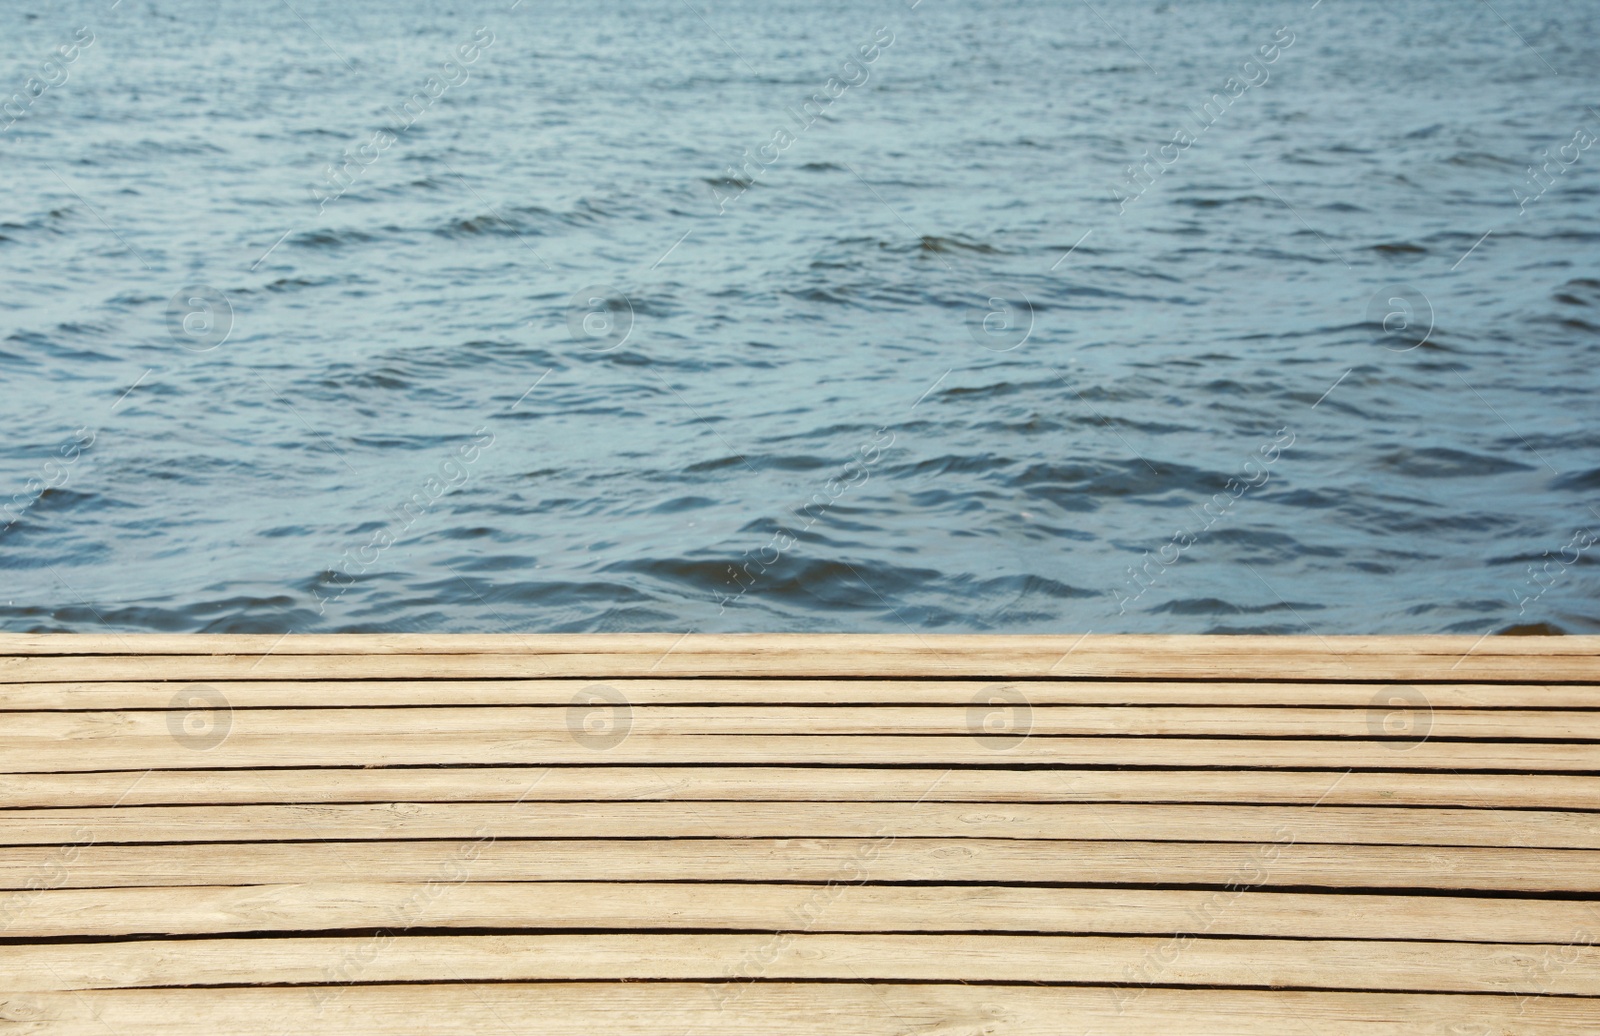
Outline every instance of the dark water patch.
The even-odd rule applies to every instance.
[[[1351,500],[1348,490],[1332,491],[1304,488],[1297,488],[1278,494],[1277,502],[1281,505],[1298,509],[1323,510],[1344,506]]]
[[[313,535],[313,529],[308,526],[295,524],[270,528],[258,531],[255,535],[270,539],[300,539]]]
[[[1566,473],[1550,481],[1551,488],[1558,491],[1571,492],[1600,492],[1600,466],[1585,471]]]
[[[718,192],[722,193],[731,192],[743,192],[758,185],[759,181],[747,178],[723,176],[719,177],[702,177],[701,181]]]
[[[1252,615],[1320,609],[1321,605],[1306,602],[1292,603],[1276,601],[1260,605],[1243,605],[1212,597],[1176,599],[1150,609],[1153,613],[1164,614],[1209,616],[1230,615]]]
[[[1305,636],[1309,631],[1302,621],[1294,621],[1252,625],[1213,624],[1203,630],[1205,634],[1220,636]]]
[[[354,227],[346,227],[341,229],[319,228],[290,235],[282,244],[286,246],[316,250],[336,250],[369,243],[379,239],[377,234]]]
[[[395,391],[406,391],[413,387],[415,380],[394,367],[384,367],[355,373],[343,378],[323,378],[317,383],[326,388],[337,390],[374,388]]]
[[[1553,296],[1554,301],[1569,305],[1589,307],[1600,304],[1600,281],[1587,278],[1578,278],[1567,281]]]
[[[1410,242],[1391,242],[1371,246],[1369,250],[1385,258],[1398,259],[1416,259],[1428,255],[1428,250],[1423,246]]]
[[[694,474],[725,470],[736,467],[742,467],[749,462],[747,458],[741,455],[730,455],[721,457],[711,460],[693,463],[685,466],[682,470],[687,474]]]
[[[281,277],[264,285],[258,289],[236,289],[229,294],[243,298],[264,293],[279,294],[292,293],[310,288],[325,287],[339,282],[334,278],[297,277]]]
[[[1527,163],[1486,152],[1473,151],[1455,152],[1443,160],[1446,164],[1457,167],[1475,169],[1496,169],[1504,171],[1516,170],[1520,172]]]
[[[887,611],[886,601],[917,592],[940,581],[941,574],[937,569],[916,568],[879,561],[870,563],[858,558],[821,559],[807,556],[787,555],[761,574],[747,594],[765,601],[823,613]]]
[[[1162,463],[1155,472],[1135,459],[1122,464],[1110,463],[1099,466],[1051,464],[1033,464],[1011,478],[1008,483],[1030,497],[1044,500],[1067,511],[1093,511],[1109,503],[1123,499],[1167,495],[1191,485],[1204,476],[1193,469],[1175,468]],[[1226,479],[1219,476],[1212,479],[1219,485]]]
[[[54,335],[31,331],[17,331],[7,336],[4,340],[8,347],[6,352],[26,364],[104,362],[118,362],[121,358],[112,354],[65,341]]]
[[[1531,466],[1502,457],[1491,456],[1445,447],[1428,447],[1424,448],[1393,450],[1377,458],[1377,464],[1409,476],[1423,478],[1456,478],[1490,476],[1515,471],[1532,470]]]
[[[1402,511],[1374,506],[1351,504],[1342,509],[1343,513],[1391,536],[1416,536],[1420,537],[1500,532],[1516,528],[1516,519],[1485,511],[1461,513],[1422,506],[1412,511]]]
[[[75,511],[90,512],[108,508],[108,502],[98,493],[74,488],[70,485],[46,487],[37,495],[29,511],[42,518],[67,514]]]
[[[1180,196],[1173,199],[1171,204],[1205,210],[1221,209],[1233,205],[1261,205],[1271,200],[1257,194],[1251,193],[1232,197],[1198,196]]]
[[[1013,459],[985,453],[977,455],[946,455],[920,460],[914,463],[890,465],[885,470],[897,477],[907,477],[922,478],[949,475],[985,475],[1008,468],[1014,463]]]
[[[1594,334],[1600,331],[1600,327],[1585,320],[1574,317],[1565,318],[1545,318],[1549,321],[1567,330],[1577,331],[1586,334]]]
[[[474,237],[488,235],[519,236],[541,236],[543,232],[530,225],[517,225],[496,214],[483,214],[477,216],[458,218],[440,227],[434,228],[432,232],[440,236],[449,238],[462,237]]]
[[[977,592],[986,597],[1014,598],[1013,603],[1028,598],[1040,598],[1050,600],[1068,600],[1098,598],[1104,596],[1100,591],[1073,586],[1050,578],[1031,574],[981,580],[976,586]]]
[[[1005,254],[999,249],[986,243],[969,239],[959,235],[947,236],[923,235],[916,246],[918,251],[930,253],[943,253],[962,252],[986,255]]]
[[[675,514],[717,507],[717,500],[702,496],[688,495],[673,498],[662,502],[651,508],[651,512],[663,514]]]
[[[1504,627],[1495,631],[1496,635],[1507,636],[1564,636],[1567,632],[1560,627],[1548,622],[1533,623],[1515,624]]]
[[[1037,413],[1031,413],[1026,418],[985,421],[973,423],[970,427],[975,431],[993,434],[1002,437],[1019,436],[1044,436],[1058,432],[1069,426],[1069,423],[1051,419]]]

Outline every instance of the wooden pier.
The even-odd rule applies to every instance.
[[[1600,1031],[1600,638],[665,635],[0,636],[0,1033],[183,1036],[339,1034],[998,1036],[1149,1034],[1570,1034]]]

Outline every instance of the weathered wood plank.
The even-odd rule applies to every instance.
[[[1564,1036],[1592,1030],[1598,1009],[1593,998],[1309,991],[1144,989],[867,983],[613,983],[514,983],[366,986],[334,988],[103,990],[22,994],[7,999],[4,1017],[16,1032],[47,1032],[54,1036],[105,1036],[106,1032],[168,1036],[414,1036],[417,1032],[475,1035],[513,1030],[551,1036],[591,1036],[597,1029],[622,1036],[683,1036],[684,1032],[776,1036],[818,1031],[856,1036],[983,1034],[987,1036],[1147,1036],[1156,1032],[1283,1036],[1286,1017],[1329,1036]]]
[[[625,634],[600,636],[0,637],[0,1032],[325,1033],[564,1031],[938,1033],[1282,1032],[1285,1016],[1318,1032],[1495,1034],[1584,1031],[1600,1018],[1600,638],[968,637]],[[187,712],[172,707],[192,682],[210,682],[224,708]],[[626,708],[587,704],[602,683]]]
[[[1434,709],[1571,709],[1600,708],[1600,687],[1593,684],[1489,683],[1447,682],[1416,684],[1256,681],[1060,680],[997,681],[820,678],[801,680],[767,676],[757,679],[549,679],[409,680],[355,679],[227,680],[221,685],[232,708],[275,708],[412,706],[569,705],[575,696],[600,684],[615,689],[636,706],[702,704],[786,705],[969,705],[998,689],[1022,693],[1034,705],[1306,706],[1368,708],[1388,694],[1421,691]],[[165,709],[184,684],[167,681],[71,681],[51,683],[0,683],[0,711]]]
[[[73,743],[48,739],[0,737],[0,773],[167,769],[437,765],[683,765],[908,765],[926,767],[1047,765],[1060,766],[1157,766],[1177,768],[1401,769],[1600,773],[1600,743],[1427,742],[1101,737],[1011,737],[946,736],[674,735],[630,734],[616,744],[606,740],[581,742],[571,734],[432,735],[424,733],[380,735],[257,735],[229,733],[206,751],[167,735],[111,737]],[[202,725],[208,737],[215,728],[208,716]],[[625,733],[618,723],[607,734]]]
[[[563,929],[1120,934],[1170,935],[1175,932],[1262,937],[1437,940],[1463,942],[1566,943],[1596,926],[1595,907],[1585,901],[1478,897],[1136,889],[858,884],[870,858],[843,870],[835,883],[822,885],[696,883],[504,883],[468,881],[472,859],[458,861],[427,884],[356,882],[339,884],[39,890],[13,916],[7,936],[26,937],[220,934],[258,931],[317,932],[385,928]]]
[[[0,643],[0,681],[535,677],[808,676],[884,677],[1105,678],[1398,680],[1595,681],[1600,678],[1600,638],[1340,637],[928,636],[627,634],[568,636],[512,636],[498,641],[421,636],[270,637],[205,639],[120,636],[52,639],[12,635]]]
[[[1600,777],[1568,774],[1486,774],[1261,770],[1040,770],[686,766],[498,767],[150,771],[0,775],[0,807],[353,802],[734,800],[738,801],[1133,802],[1334,805],[1456,806],[1489,808],[1600,809]]]
[[[511,734],[563,734],[587,718],[620,723],[623,709],[632,732],[641,735],[837,735],[978,734],[989,728],[1041,737],[1096,736],[1406,739],[1542,740],[1600,742],[1600,710],[1518,710],[1436,709],[1403,700],[1398,706],[1364,708],[1111,707],[1033,705],[997,697],[993,701],[952,706],[645,706],[599,700],[579,705],[504,707],[311,708],[231,709],[231,729],[239,735],[320,735],[377,736],[428,734],[503,738]],[[48,711],[6,713],[2,729],[5,744],[32,737],[69,742],[125,737],[166,737],[188,714],[182,711]],[[197,698],[210,710],[216,702]]]
[[[0,845],[60,845],[81,841],[85,829],[100,843],[312,840],[336,834],[343,840],[506,838],[668,838],[691,837],[778,838],[961,837],[1094,840],[1203,841],[1600,849],[1600,813],[1515,810],[1322,806],[1239,806],[1105,803],[858,803],[843,811],[834,803],[701,802],[690,808],[675,802],[412,803],[208,806],[204,805],[15,810],[0,812]]]
[[[155,952],[144,942],[8,947],[0,962],[0,987],[10,992],[217,985],[429,982],[445,974],[458,981],[653,980],[720,982],[750,979],[1140,985],[1354,989],[1438,993],[1461,992],[1600,997],[1600,949],[1593,945],[1534,945],[1372,941],[1202,939],[1136,937],[831,934],[556,934],[525,936],[410,936],[387,932],[363,937],[197,940],[168,942]],[[1126,987],[1119,994],[1136,1001],[1140,990]]]
[[[466,881],[674,881],[837,882],[848,876],[874,882],[1227,886],[1302,888],[1600,893],[1600,851],[1450,847],[1349,846],[1220,842],[1077,841],[1047,842],[1007,839],[823,839],[728,839],[724,838],[511,840],[490,835],[479,839],[408,842],[349,842],[338,829],[327,828],[324,840],[302,843],[95,844],[91,829],[69,847],[0,847],[0,889],[276,884],[288,874],[305,883],[428,882],[470,861]],[[0,896],[0,911],[21,910],[31,899]]]

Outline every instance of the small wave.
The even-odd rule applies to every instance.
[[[316,229],[291,236],[287,243],[291,243],[295,246],[313,249],[336,249],[354,245],[369,243],[377,239],[374,234],[354,228],[337,229]]]
[[[1384,256],[1393,258],[1404,257],[1410,258],[1422,256],[1428,254],[1428,249],[1423,246],[1410,242],[1392,242],[1371,246],[1370,250]]]
[[[933,253],[966,252],[988,255],[1004,254],[1000,249],[983,242],[974,241],[958,236],[945,237],[941,236],[923,235],[917,246],[920,251]]]
[[[1181,615],[1213,616],[1229,614],[1244,615],[1258,615],[1285,611],[1294,612],[1298,610],[1317,610],[1326,606],[1310,603],[1293,604],[1288,602],[1276,601],[1260,605],[1243,605],[1212,597],[1176,599],[1150,609],[1154,613]]]
[[[1444,160],[1446,164],[1467,168],[1497,168],[1507,170],[1520,170],[1526,163],[1508,159],[1502,156],[1484,152],[1469,152],[1457,152]]]
[[[1499,457],[1477,454],[1461,450],[1439,447],[1395,450],[1379,458],[1380,463],[1405,475],[1421,478],[1454,478],[1495,475],[1516,471],[1533,470],[1529,465]]]
[[[1578,278],[1566,282],[1553,296],[1554,301],[1569,305],[1588,307],[1600,304],[1600,281],[1587,278]]]
[[[434,229],[433,233],[449,238],[472,237],[487,235],[518,236],[541,235],[541,231],[526,225],[519,227],[500,216],[492,213],[457,219]]]
[[[1558,490],[1565,491],[1591,492],[1600,491],[1600,466],[1586,471],[1566,474],[1552,480],[1551,487]]]

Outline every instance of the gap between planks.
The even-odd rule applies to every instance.
[[[428,982],[444,973],[459,981],[652,980],[723,982],[739,979],[1124,984],[1131,978],[1170,986],[1356,989],[1432,993],[1460,992],[1600,997],[1600,948],[1588,946],[1371,941],[1153,938],[1149,937],[819,934],[743,935],[692,934],[411,936],[386,931],[360,937],[190,940],[168,942],[155,954],[143,941],[9,947],[0,959],[0,986],[9,992],[186,986]]]
[[[690,807],[674,802],[588,803],[542,802],[509,807],[499,803],[423,803],[217,806],[203,805],[13,810],[0,813],[0,846],[74,844],[88,831],[96,843],[309,841],[334,836],[345,840],[460,839],[492,835],[498,838],[669,838],[692,837],[769,838],[975,837],[1037,840],[1188,841],[1600,849],[1600,813],[1423,807],[1271,806],[1100,803],[1080,804],[855,803],[846,811],[831,803],[702,802]]]
[[[589,930],[678,930],[1170,935],[1183,932],[1254,937],[1567,944],[1593,938],[1598,918],[1593,904],[1583,900],[1447,895],[1421,896],[1263,891],[855,884],[871,861],[864,857],[830,884],[614,882],[456,882],[457,873],[470,873],[470,858],[426,884],[361,882],[213,887],[47,889],[27,894],[10,916],[7,939],[151,935],[205,935],[264,932],[310,933],[376,929]]]

